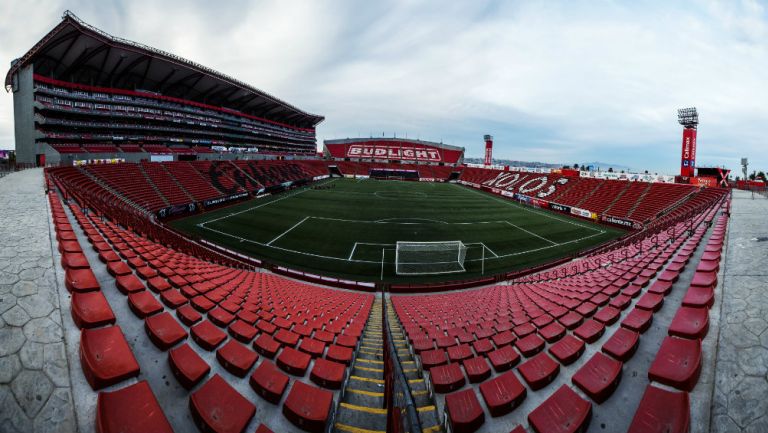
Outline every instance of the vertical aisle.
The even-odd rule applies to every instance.
[[[334,431],[350,433],[384,433],[386,429],[386,414],[384,392],[384,374],[382,322],[382,303],[380,295],[377,295],[361,339],[360,345],[352,364],[351,374],[342,395],[335,419]]]
[[[392,337],[392,342],[395,347],[400,364],[407,379],[409,387],[418,415],[420,424],[422,428],[422,433],[435,433],[443,431],[436,405],[433,396],[429,390],[423,374],[420,364],[417,364],[414,356],[411,352],[408,345],[393,306],[390,299],[387,299],[387,319]]]

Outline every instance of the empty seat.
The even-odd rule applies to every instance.
[[[650,327],[653,319],[653,311],[639,308],[634,308],[625,318],[621,323],[621,326],[636,332],[643,333]]]
[[[277,365],[283,370],[290,374],[300,376],[304,375],[312,359],[310,355],[307,354],[294,349],[290,347],[286,347],[281,352],[277,359]]]
[[[188,299],[184,296],[176,289],[169,289],[162,292],[160,296],[163,303],[170,308],[175,309],[183,305],[188,303]]]
[[[169,364],[172,372],[182,386],[187,389],[192,388],[210,372],[210,366],[186,343],[169,351]]]
[[[572,335],[567,335],[559,341],[551,346],[550,346],[549,351],[558,361],[564,365],[569,365],[578,359],[585,350],[585,345],[584,341],[577,338]]]
[[[97,397],[95,426],[96,433],[143,433],[147,432],[172,433],[173,429],[169,423],[147,381],[141,381],[132,385],[110,392],[100,392]]]
[[[245,377],[245,376],[258,359],[258,355],[254,352],[235,340],[231,339],[219,349],[216,354],[217,359],[222,366],[231,373],[239,377]]]
[[[343,346],[352,348],[356,347],[358,339],[359,338],[349,335],[339,335],[336,339],[336,344]]]
[[[493,344],[492,344],[490,339],[485,338],[472,342],[472,347],[478,355],[483,355],[495,349]]]
[[[280,343],[276,342],[269,334],[262,333],[253,343],[253,347],[257,352],[266,357],[272,359],[280,348]]]
[[[80,328],[93,328],[115,323],[115,317],[111,308],[108,302],[101,291],[92,291],[90,292],[77,292],[73,293],[71,301],[71,313],[74,323]]]
[[[567,385],[563,385],[535,409],[528,414],[528,421],[536,433],[573,433],[586,431],[591,417],[592,404],[583,399]]]
[[[683,298],[682,303],[684,306],[695,307],[711,307],[714,303],[714,289],[710,287],[695,286],[691,285]]]
[[[470,383],[479,383],[490,377],[491,371],[484,356],[478,356],[463,361],[462,363]]]
[[[127,294],[145,290],[145,287],[141,281],[134,274],[129,274],[116,277],[116,286],[123,294]]]
[[[89,268],[90,266],[88,261],[84,254],[79,252],[74,252],[70,253],[64,252],[61,257],[61,264],[64,269],[78,269]]]
[[[509,371],[494,378],[480,385],[479,388],[491,416],[496,417],[504,415],[510,412],[522,402],[525,398],[527,393],[526,389],[520,382],[514,372]]]
[[[682,306],[678,310],[671,323],[668,330],[668,335],[691,339],[696,338],[701,339],[707,334],[709,326],[709,310],[705,308],[698,308]]]
[[[470,433],[476,431],[484,422],[484,414],[473,388],[468,389],[456,392],[446,395],[445,400],[445,407],[451,426],[451,431],[458,433]]]
[[[251,376],[249,382],[252,388],[263,398],[269,402],[274,404],[278,404],[287,387],[289,381],[289,377],[277,369],[275,365],[270,361],[264,360],[254,371]]]
[[[592,343],[598,340],[603,334],[606,326],[592,318],[584,323],[574,330],[574,335],[575,335],[583,340],[588,343]]]
[[[351,348],[335,345],[329,346],[325,357],[330,360],[348,365],[351,363],[353,352]]]
[[[119,276],[131,274],[132,272],[131,268],[125,262],[121,261],[111,262],[107,263],[107,270],[110,275],[115,276]]]
[[[539,333],[548,343],[552,343],[560,339],[565,333],[565,327],[557,322],[553,322],[548,325],[540,330]]]
[[[665,337],[648,373],[650,379],[685,391],[691,391],[697,383],[701,368],[701,344],[699,340],[692,340],[673,337]]]
[[[208,318],[211,322],[220,327],[226,327],[235,320],[235,316],[222,308],[216,308],[208,312]]]
[[[325,349],[325,343],[308,337],[304,337],[301,342],[299,346],[299,350],[303,352],[308,354],[314,358],[318,357],[322,355]]]
[[[575,312],[571,311],[566,314],[557,320],[564,326],[569,329],[573,329],[580,325],[583,320],[582,316]]]
[[[100,286],[95,276],[90,268],[75,269],[70,268],[65,271],[65,287],[71,292],[82,292],[95,291],[100,289]]]
[[[187,326],[191,326],[201,320],[202,318],[201,314],[194,309],[191,305],[183,305],[176,310],[177,317]]]
[[[619,309],[609,306],[603,308],[599,311],[593,316],[594,320],[595,320],[607,326],[613,324],[619,317],[621,312]]]
[[[157,276],[147,279],[147,285],[152,291],[157,292],[162,292],[171,288],[171,286],[164,278],[159,276]]]
[[[256,328],[250,325],[246,322],[242,320],[237,320],[229,326],[228,333],[236,339],[244,343],[249,343],[256,336],[257,332]]]
[[[673,281],[666,281],[658,280],[648,288],[648,293],[658,294],[666,296],[670,292],[673,285]]]
[[[691,286],[705,287],[710,288],[714,288],[717,283],[717,273],[713,271],[714,272],[709,272],[701,271],[697,270],[691,282]]]
[[[632,357],[637,348],[639,340],[639,334],[636,332],[626,328],[618,328],[602,347],[602,351],[608,354],[614,358],[622,362],[625,362]]]
[[[511,346],[508,345],[488,353],[487,356],[493,367],[496,372],[502,372],[508,370],[516,365],[520,361],[520,356],[516,350]]]
[[[459,345],[448,347],[447,351],[450,362],[459,362],[465,359],[470,359],[473,355],[471,347],[467,344],[459,344]]]
[[[283,405],[283,413],[292,423],[306,431],[321,433],[324,429],[327,422],[333,401],[333,396],[332,392],[311,386],[299,381],[294,381],[290,391]]]
[[[636,308],[652,311],[658,311],[663,304],[664,300],[664,296],[659,294],[650,293],[646,293],[640,298],[636,304]]]
[[[187,338],[187,332],[170,313],[165,312],[147,318],[145,321],[145,329],[150,339],[156,346],[162,350],[166,350],[171,347]]]
[[[163,311],[163,307],[161,303],[157,301],[152,293],[148,291],[142,291],[138,292],[135,292],[128,295],[128,303],[131,310],[140,318],[144,318],[157,313]]]
[[[532,356],[541,351],[544,347],[545,343],[543,339],[536,334],[531,334],[516,341],[515,346],[524,356],[528,357]]]
[[[429,370],[434,367],[446,364],[448,363],[447,355],[444,349],[432,349],[434,350],[424,351],[420,354],[422,364],[425,369]]]
[[[466,383],[464,375],[458,363],[453,363],[451,364],[443,365],[432,368],[429,372],[430,376],[435,392],[442,393],[448,393],[460,388]]]
[[[138,375],[140,371],[139,366],[119,326],[111,326],[97,329],[85,329],[81,331],[80,348],[80,356],[83,372],[94,391]]]
[[[571,381],[594,401],[599,404],[605,401],[615,390],[621,378],[622,363],[597,351],[573,376]]]
[[[518,370],[532,390],[537,390],[542,388],[551,382],[558,375],[559,371],[560,365],[544,352],[542,352],[518,366]]]
[[[256,412],[256,407],[236,390],[219,375],[216,374],[189,397],[189,406],[194,420],[200,430],[205,432],[228,433],[242,433]]]
[[[209,321],[205,320],[195,325],[191,328],[192,339],[199,345],[206,350],[211,351],[215,349],[218,346],[227,338],[225,333]]]
[[[496,347],[500,348],[506,345],[514,343],[516,339],[515,335],[511,331],[507,330],[496,334],[491,337],[492,340]]]
[[[689,396],[687,392],[680,392],[668,391],[649,384],[646,388],[640,403],[631,422],[628,433],[688,433],[690,426],[690,407]]]
[[[345,364],[338,363],[321,358],[316,359],[309,378],[315,383],[324,388],[333,389],[340,389],[343,381],[346,368]]]

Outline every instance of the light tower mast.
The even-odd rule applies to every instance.
[[[484,135],[485,145],[485,160],[484,162],[486,166],[488,166],[492,164],[492,155],[493,141],[493,137],[490,135]]]
[[[697,109],[694,107],[678,109],[678,122],[684,126],[682,145],[681,166],[680,175],[686,177],[693,177],[695,173],[696,147],[697,134],[698,116]]]

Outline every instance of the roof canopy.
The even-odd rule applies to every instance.
[[[238,80],[196,63],[154,48],[112,36],[84,22],[67,10],[61,22],[23,56],[15,61],[7,74],[5,82],[6,88],[10,87],[13,74],[22,67],[33,64],[35,73],[70,82],[104,87],[146,91],[232,109],[252,115],[303,127],[313,127],[322,121],[324,117],[305,112],[277,98]]]

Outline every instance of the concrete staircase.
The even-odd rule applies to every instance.
[[[443,431],[442,425],[435,401],[426,381],[420,364],[416,361],[401,327],[391,302],[391,300],[387,299],[387,319],[392,337],[392,343],[395,347],[400,364],[407,379],[413,401],[416,408],[423,433],[435,433]]]
[[[377,296],[362,336],[360,345],[355,357],[352,362],[349,379],[346,383],[335,417],[334,432],[355,433],[385,433],[387,421],[384,393],[384,342],[382,332],[382,309],[381,298]]]

